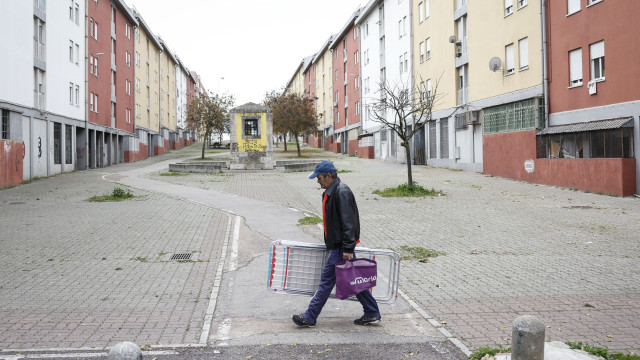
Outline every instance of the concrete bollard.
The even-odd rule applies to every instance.
[[[519,317],[514,321],[512,331],[512,341],[511,360],[544,360],[544,349],[545,327],[541,321],[535,317],[530,315],[526,315]]]
[[[121,342],[115,346],[110,349],[108,356],[108,360],[142,360],[142,352],[140,348],[135,344],[131,342]]]

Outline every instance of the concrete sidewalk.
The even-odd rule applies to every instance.
[[[210,304],[210,284],[214,284],[223,244],[229,239],[235,219],[232,213],[243,213],[247,234],[258,229],[265,239],[286,238],[318,242],[317,237],[296,227],[295,217],[279,216],[285,210],[320,214],[320,187],[303,173],[286,173],[277,171],[201,174],[173,177],[161,176],[171,158],[198,157],[200,148],[193,146],[145,161],[83,172],[65,174],[0,191],[0,223],[2,244],[0,278],[0,349],[104,347],[135,338],[138,344],[201,344],[203,317]],[[363,247],[392,248],[402,253],[410,247],[435,249],[443,254],[424,263],[414,259],[403,260],[400,286],[408,304],[414,304],[446,334],[470,348],[510,344],[511,322],[523,313],[538,316],[547,326],[548,340],[578,341],[615,350],[640,353],[640,219],[640,202],[634,198],[618,198],[530,184],[464,172],[414,166],[414,178],[420,185],[446,192],[446,197],[384,199],[371,192],[406,182],[406,170],[402,164],[355,158],[324,152],[317,156],[333,158],[344,180],[355,193],[361,214]],[[88,203],[86,198],[110,193],[114,186],[128,186],[139,198],[119,203]],[[197,253],[198,262],[186,263],[167,260],[168,254]],[[217,319],[207,340],[216,341]]]

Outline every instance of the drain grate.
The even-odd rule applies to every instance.
[[[191,258],[193,254],[191,253],[175,253],[177,254],[173,254],[170,258],[170,260],[191,260]]]

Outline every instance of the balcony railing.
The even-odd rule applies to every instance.
[[[45,105],[46,106],[45,102],[46,98],[44,93],[40,93],[36,91],[34,91],[34,107],[40,110],[44,110],[46,109]]]
[[[45,10],[46,12],[46,1],[44,0],[34,0],[34,6],[35,8],[40,10],[44,12]]]
[[[468,86],[464,86],[464,87],[457,90],[457,95],[458,101],[457,105],[467,104],[469,101]]]
[[[46,45],[41,43],[36,39],[34,39],[34,57],[35,57],[40,60],[45,61],[46,61]]]

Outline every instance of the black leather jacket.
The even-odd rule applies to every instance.
[[[332,184],[323,194],[323,200],[325,195],[328,196],[325,203],[324,216],[325,235],[324,239],[327,250],[342,248],[345,253],[353,253],[357,242],[359,242],[360,232],[359,214],[354,195],[348,186],[336,178]]]

